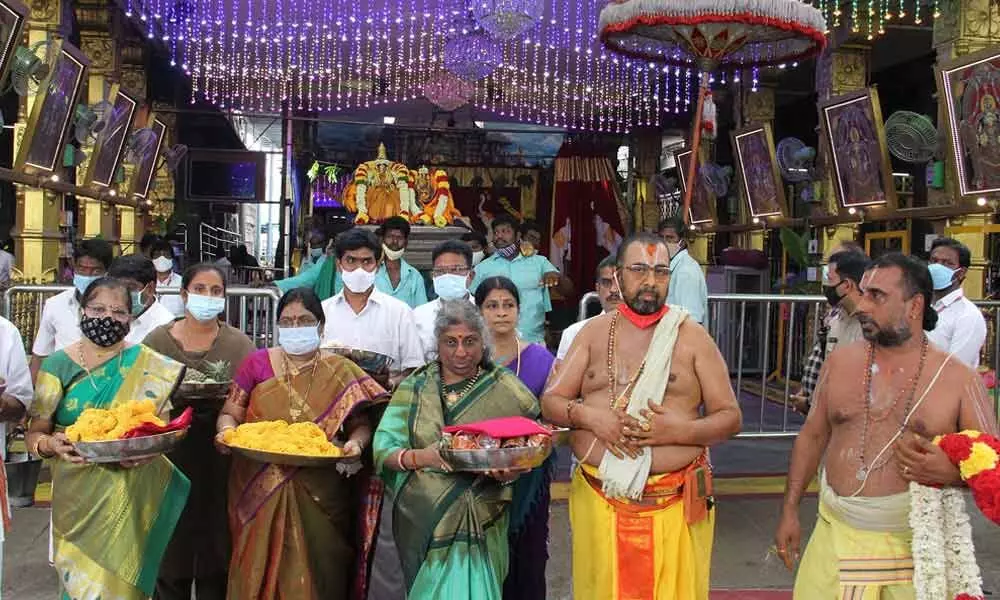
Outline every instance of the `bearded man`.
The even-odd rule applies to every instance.
[[[796,577],[794,598],[914,598],[908,483],[918,470],[923,484],[962,485],[959,471],[944,460],[944,468],[927,469],[922,455],[927,442],[913,443],[919,438],[972,429],[996,435],[997,427],[989,399],[979,377],[963,363],[930,343],[924,331],[934,330],[938,316],[931,306],[932,282],[926,263],[897,253],[881,256],[864,273],[856,312],[865,339],[836,349],[825,361],[813,399],[814,405],[794,445],[781,519],[776,536],[776,550],[790,570],[798,559],[800,540],[798,507],[803,493],[824,459],[820,480],[819,518]]]
[[[695,600],[708,598],[714,515],[707,447],[722,442],[739,431],[741,418],[724,360],[711,337],[683,308],[665,305],[670,279],[670,254],[664,240],[650,234],[638,234],[620,245],[615,275],[624,302],[616,310],[591,319],[574,340],[567,355],[542,398],[544,416],[551,422],[573,428],[572,447],[581,465],[574,475],[570,497],[570,516],[573,529],[573,587],[576,600],[601,600],[635,598],[662,600]]]

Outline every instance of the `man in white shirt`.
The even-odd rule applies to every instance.
[[[174,271],[174,259],[173,248],[169,241],[161,238],[154,243],[151,249],[151,256],[156,272],[155,292],[162,295],[158,296],[160,303],[176,317],[183,317],[185,310],[184,303],[178,292],[182,284],[182,276]],[[176,292],[168,294],[161,294],[165,288]]]
[[[33,396],[32,379],[27,360],[21,335],[15,326],[5,319],[0,318],[0,440],[6,440],[6,423],[19,421],[31,404]],[[2,547],[5,535],[4,528],[0,525],[0,585],[2,585],[3,556]],[[0,499],[3,504],[0,509],[9,513],[8,497],[4,497]],[[6,459],[6,443],[0,446],[0,458]],[[6,480],[6,475],[0,470],[0,476]],[[9,489],[5,483],[4,489]]]
[[[615,277],[616,265],[616,257],[612,255],[603,259],[596,269],[595,289],[600,301],[604,313],[608,313],[616,309],[621,301],[620,291]],[[571,325],[564,330],[561,337],[556,356],[556,367],[566,357],[576,336],[591,319],[586,319]]]
[[[44,304],[37,332],[35,336],[32,348],[31,372],[34,376],[44,358],[79,340],[83,336],[79,326],[80,316],[80,306],[79,301],[89,284],[105,275],[113,259],[112,248],[107,241],[96,239],[88,239],[78,242],[74,248],[73,257],[74,276],[73,281],[74,289],[66,290],[47,299]]]
[[[705,275],[700,264],[688,253],[685,236],[687,232],[681,219],[675,217],[660,224],[658,229],[659,235],[666,241],[671,258],[670,265],[671,272],[667,302],[668,304],[682,307],[688,311],[692,319],[703,325],[707,316],[708,295]]]
[[[987,332],[985,320],[980,310],[964,296],[962,285],[971,264],[971,253],[965,245],[951,238],[937,238],[932,245],[929,262],[929,270],[934,288],[933,307],[938,313],[937,327],[927,333],[929,340],[945,352],[952,354],[973,369],[978,368],[981,349],[985,341]]]
[[[336,246],[336,256],[344,284],[343,290],[322,303],[326,319],[324,343],[377,352],[392,358],[393,383],[398,382],[412,370],[424,364],[423,354],[412,311],[405,303],[375,289],[375,276],[382,250],[379,240],[370,232],[360,229],[354,229],[339,236]]]
[[[157,300],[155,293],[156,274],[153,262],[142,255],[135,254],[118,257],[113,261],[108,271],[109,276],[122,280],[129,289],[132,296],[132,305],[133,319],[126,340],[127,345],[140,344],[153,329],[173,321],[175,316]]]
[[[471,293],[467,290],[474,273],[472,268],[473,252],[469,244],[455,240],[447,240],[435,247],[432,253],[434,290],[438,298],[415,308],[413,312],[425,359],[430,360],[436,356],[437,352],[434,324],[440,308],[442,299],[465,299],[474,303]]]

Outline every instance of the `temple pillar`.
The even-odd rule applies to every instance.
[[[1000,30],[996,26],[995,16],[996,10],[991,0],[940,0],[939,5],[941,16],[934,21],[933,42],[939,64],[994,46],[1000,41]],[[946,230],[953,229],[951,236],[967,246],[971,253],[971,265],[963,285],[965,295],[971,299],[983,299],[985,291],[985,276],[989,263],[987,252],[989,245],[985,226],[992,223],[992,214],[974,214],[950,219]],[[944,204],[959,204],[957,177],[951,160],[945,162],[945,187],[939,194],[944,196]],[[944,96],[938,95],[938,124],[944,124],[948,122]]]
[[[868,87],[869,81],[871,47],[856,37],[852,39],[844,41],[835,47],[832,43],[817,61],[816,86],[820,104],[834,97],[862,90]],[[839,215],[841,211],[834,187],[833,179],[834,169],[825,140],[821,140],[818,155],[818,164],[825,176],[821,187],[822,201],[818,209],[819,216],[826,215]],[[856,223],[846,223],[825,227],[824,235],[818,236],[824,256],[828,257],[832,249],[840,243],[845,241],[856,242],[858,232]],[[845,28],[834,33],[833,38],[842,38],[848,34]]]
[[[63,194],[23,185],[16,185],[16,220],[12,236],[15,244],[16,266],[23,274],[26,282],[50,282],[55,279],[64,245],[64,237],[59,224],[65,222]],[[25,29],[25,41],[27,45],[48,40],[52,35],[68,36],[70,24],[63,22],[65,0],[36,0],[31,3],[31,11]],[[14,126],[14,157],[18,153],[23,139],[34,96],[21,98],[18,114],[18,119]],[[62,176],[61,168],[57,166],[57,172]]]

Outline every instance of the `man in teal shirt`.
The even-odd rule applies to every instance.
[[[475,266],[475,276],[470,286],[473,295],[481,283],[491,277],[501,276],[511,279],[517,287],[520,297],[520,315],[517,330],[524,341],[545,344],[545,314],[552,308],[549,288],[557,287],[559,292],[567,296],[572,294],[572,285],[546,257],[537,254],[535,245],[526,241],[520,246],[518,242],[517,223],[512,216],[503,214],[492,221],[493,241],[496,252]]]
[[[307,255],[303,259],[298,272],[295,276],[276,281],[276,285],[283,294],[292,289],[303,287],[313,288],[328,257],[327,249],[329,238],[322,230],[313,230],[310,234]]]
[[[421,273],[403,259],[411,230],[409,222],[405,218],[397,216],[386,220],[378,229],[377,234],[382,243],[384,259],[376,274],[376,290],[401,300],[412,308],[427,303],[426,285]]]
[[[667,302],[668,304],[683,307],[695,321],[704,325],[707,314],[708,294],[705,276],[701,266],[687,251],[685,236],[686,230],[681,219],[670,219],[661,223],[657,232],[665,241],[671,256],[670,266],[671,272]]]

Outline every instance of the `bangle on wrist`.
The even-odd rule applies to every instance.
[[[397,462],[398,468],[399,466],[399,471],[403,472],[407,470],[404,464],[404,460],[407,450],[403,449],[396,455]]]
[[[222,433],[228,430],[232,429],[236,429],[236,426],[230,424],[226,424],[219,428],[217,433]]]
[[[410,453],[412,468],[411,470],[415,471],[418,470],[418,466],[415,451],[410,451]]]
[[[42,454],[40,447],[42,440],[51,437],[47,434],[41,434],[36,440],[35,445],[34,443],[33,453],[37,456],[41,458],[52,458],[55,454]]]

